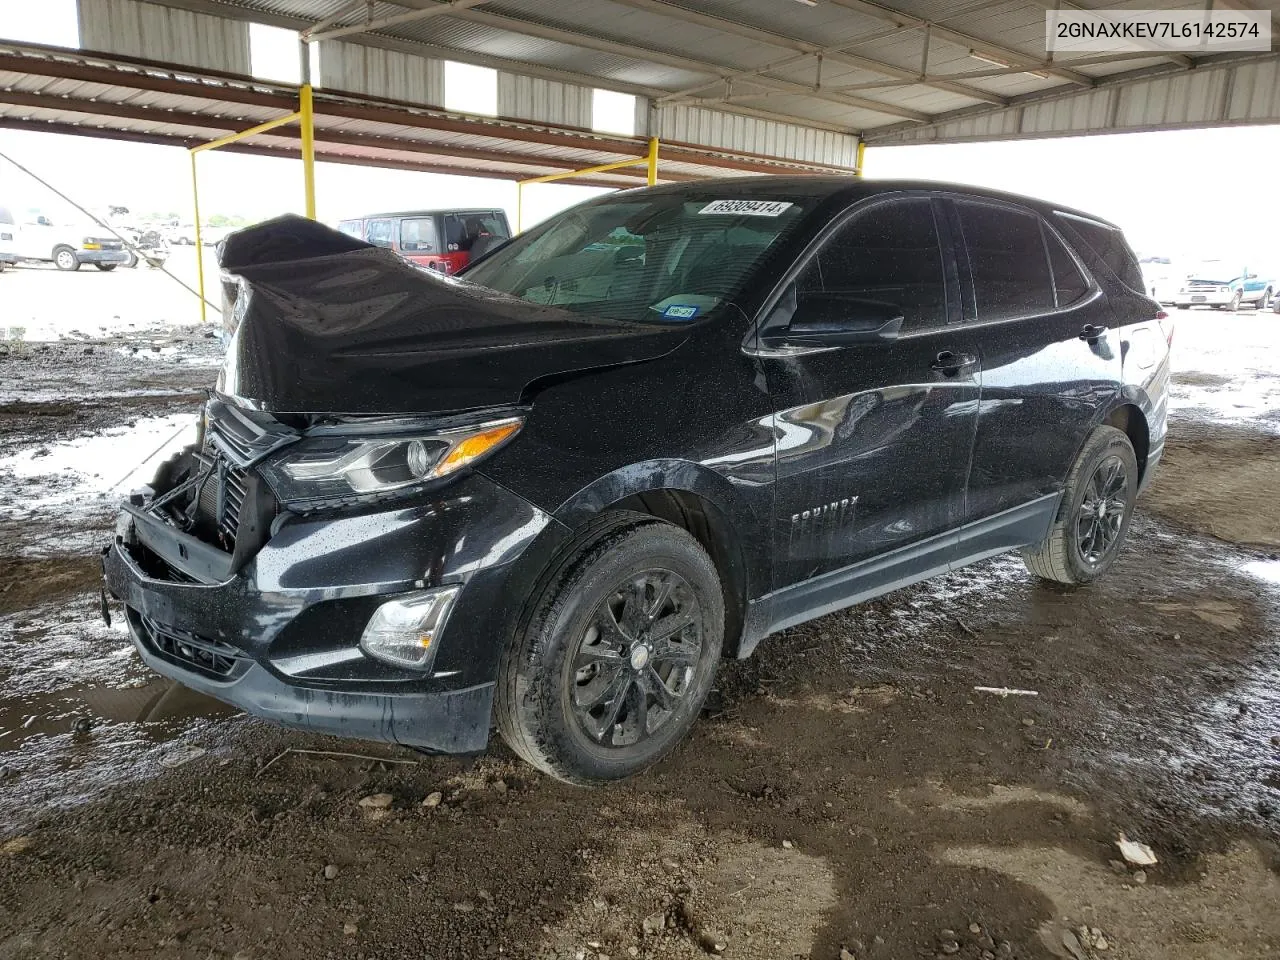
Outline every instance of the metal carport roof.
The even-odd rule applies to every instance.
[[[859,144],[1017,137],[1280,121],[1280,54],[1141,53],[1047,57],[1044,51],[1044,5],[1003,0],[394,0],[78,0],[84,51],[65,51],[0,42],[0,125],[191,145],[293,110],[297,88],[250,78],[250,22],[319,32],[322,89],[316,93],[318,158],[517,179],[643,156],[648,136],[662,139],[661,179],[769,172],[849,172]],[[443,70],[447,59],[499,70],[499,117],[483,118],[444,111]],[[636,137],[591,132],[592,87],[637,95]],[[296,132],[281,127],[236,148],[282,156],[297,152]],[[1201,0],[1124,0],[1107,8],[1204,9]],[[634,184],[644,172],[638,168],[597,174],[582,181],[615,186]],[[1215,0],[1231,8],[1256,9],[1255,0]]]

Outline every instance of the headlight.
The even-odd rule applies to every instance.
[[[408,595],[382,604],[376,610],[363,631],[359,646],[369,655],[392,664],[419,669],[428,669],[435,658],[440,636],[460,588],[454,586]]]
[[[90,238],[86,238],[82,240],[82,249],[89,250],[97,250],[101,249],[101,244],[95,240]]]
[[[376,496],[426,484],[460,470],[497,449],[519,431],[524,419],[515,417],[452,430],[415,433],[404,432],[357,436],[346,434],[314,435],[292,445],[279,457],[262,463],[261,469],[280,502],[303,507],[346,498]]]
[[[1221,294],[1229,294],[1231,291],[1229,287],[1219,287],[1218,292]]]

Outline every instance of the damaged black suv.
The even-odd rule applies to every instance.
[[[104,561],[106,590],[121,603],[140,656],[157,671],[260,716],[310,729],[449,752],[482,751],[494,725],[522,758],[575,783],[626,777],[672,750],[699,713],[721,656],[746,657],[764,637],[791,625],[1004,551],[1020,550],[1033,574],[1066,584],[1085,584],[1112,566],[1164,445],[1170,321],[1144,293],[1138,266],[1117,227],[1089,215],[1022,198],[938,184],[827,178],[753,178],[620,192],[571,209],[486,255],[457,280],[411,266],[391,252],[295,217],[234,234],[221,247],[229,351],[197,439],[126,503]]]

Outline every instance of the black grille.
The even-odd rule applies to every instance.
[[[234,545],[239,524],[240,514],[246,498],[246,480],[244,471],[227,465],[223,474],[221,515],[218,520],[218,529],[220,537],[230,547]]]
[[[150,618],[130,610],[130,618],[134,620],[144,644],[154,653],[162,658],[210,678],[229,679],[249,663],[249,658],[240,650],[223,643],[172,627],[162,625]]]
[[[201,487],[198,514],[207,525],[204,529],[212,531],[218,544],[228,550],[234,549],[240,516],[247,496],[247,483],[245,471],[231,465],[214,449],[206,449],[209,475]]]

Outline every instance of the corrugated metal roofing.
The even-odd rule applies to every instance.
[[[240,75],[248,71],[244,24],[254,20],[303,30],[335,15],[343,26],[422,9],[426,15],[343,38],[322,51],[322,80],[327,87],[434,109],[443,104],[442,60],[455,59],[500,69],[500,113],[504,116],[571,127],[589,125],[591,86],[622,90],[648,98],[636,110],[647,130],[651,105],[658,131],[681,131],[699,145],[741,153],[775,151],[789,160],[846,165],[857,136],[900,140],[1001,135],[990,131],[1017,129],[1019,136],[1088,130],[1096,120],[1107,129],[1278,118],[1268,75],[1262,67],[1240,68],[1208,56],[1062,57],[1049,64],[1044,51],[1044,16],[1049,0],[818,0],[815,6],[773,0],[381,0],[364,5],[343,0],[80,0],[86,14],[85,44],[116,54],[157,56]],[[1219,82],[1198,75],[1228,70],[1234,81],[1221,89],[1214,109],[1195,107],[1166,106],[1165,91],[1201,91]],[[1106,8],[1199,9],[1201,0],[1106,0]],[[1275,68],[1280,52],[1253,58]],[[929,36],[927,61],[921,66],[926,32]],[[1132,97],[1113,92],[1132,85]]]
[[[245,81],[151,62],[93,56],[0,43],[0,127],[97,134],[103,130],[129,138],[192,146],[291,112],[296,107],[294,89],[277,84]],[[598,135],[581,127],[591,107],[582,90],[522,77],[503,80],[514,106],[564,115],[538,123],[465,117],[380,97],[322,88],[315,96],[317,157],[324,159],[518,178],[537,176],[643,157],[648,149],[645,138]],[[662,152],[658,178],[670,180],[767,172],[834,172],[851,162],[853,138],[775,124],[772,136],[743,136],[697,148],[671,143]],[[245,141],[236,149],[296,154],[299,135],[285,126]],[[576,179],[606,185],[643,183],[643,168],[637,167]],[[779,148],[776,157],[762,157],[748,147],[751,140],[767,142]],[[428,74],[440,63],[418,57]],[[832,158],[823,164],[811,160],[819,152]]]

